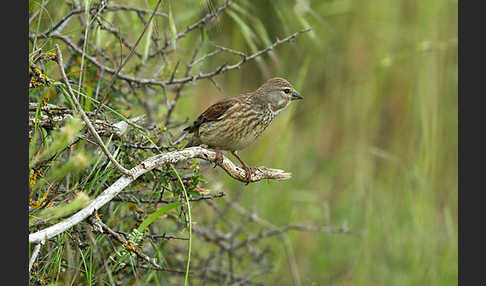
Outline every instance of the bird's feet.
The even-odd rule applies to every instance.
[[[243,161],[237,154],[236,151],[232,151],[231,153],[237,158],[242,165],[242,167],[245,171],[245,175],[246,185],[248,185],[251,181],[251,176],[254,172],[254,170],[252,167],[248,167]]]
[[[223,155],[221,151],[219,150],[215,150],[216,156],[215,161],[214,159],[214,164],[213,168],[215,168],[217,166],[222,164],[223,162]]]
[[[254,175],[255,169],[246,165],[244,165],[242,166],[245,171],[245,176],[246,184],[244,185],[248,185],[251,181],[251,177],[253,173]]]

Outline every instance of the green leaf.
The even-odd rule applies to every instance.
[[[202,28],[200,29],[201,41],[202,42],[205,43],[208,38],[207,34],[206,29]]]
[[[149,225],[159,217],[166,213],[168,211],[176,207],[183,205],[183,203],[181,202],[176,202],[169,204],[153,213],[149,216],[141,223],[137,229],[138,230],[141,232],[143,232],[145,228]]]
[[[75,140],[80,133],[83,126],[82,120],[77,117],[72,117],[66,121],[65,125],[57,130],[53,131],[49,137],[50,142],[46,144],[46,146],[40,155],[32,160],[29,165],[30,168],[35,168],[38,163],[54,155],[59,152],[66,147]],[[35,145],[35,140],[31,145],[30,151],[33,152]],[[33,156],[33,154],[30,155]]]
[[[48,208],[42,210],[35,216],[29,218],[29,224],[32,224],[38,221],[43,220],[51,220],[63,217],[70,215],[88,205],[90,199],[88,195],[83,192],[79,192],[74,200],[68,203],[64,203]]]
[[[91,109],[91,101],[90,96],[91,98],[93,94],[92,85],[86,85],[86,92],[88,96],[84,98],[84,111],[90,111]],[[86,76],[85,74],[84,77]]]
[[[153,28],[154,22],[150,23],[148,28],[147,33],[144,37],[145,37],[145,43],[144,47],[143,54],[142,62],[145,64],[149,53],[151,41],[151,39],[153,32]]]
[[[169,1],[169,23],[171,34],[171,42],[174,50],[176,50],[176,40],[177,32],[174,18],[171,6]]]
[[[227,13],[237,24],[240,28],[243,36],[249,46],[252,53],[254,53],[258,51],[258,49],[254,40],[255,36],[256,37],[250,26],[246,24],[245,20],[244,20],[237,14],[230,10],[228,10]],[[257,62],[260,58],[256,58]]]

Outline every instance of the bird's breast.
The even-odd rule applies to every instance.
[[[270,111],[266,110],[256,110],[249,107],[245,107],[228,114],[219,120],[215,121],[207,122],[201,125],[199,129],[199,135],[201,142],[210,146],[224,150],[240,150],[245,148],[254,142],[263,132],[268,126],[274,118],[274,114]]]

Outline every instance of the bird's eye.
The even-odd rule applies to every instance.
[[[288,94],[292,91],[290,89],[284,89],[284,93]]]

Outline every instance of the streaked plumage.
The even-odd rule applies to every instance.
[[[249,181],[250,174],[250,170],[242,160],[236,155],[236,151],[244,149],[256,140],[269,125],[278,113],[286,108],[293,99],[302,99],[303,97],[298,94],[287,80],[280,78],[271,78],[254,92],[244,94],[219,101],[209,107],[194,121],[192,125],[183,130],[194,134],[191,140],[186,147],[195,146],[204,144],[211,148],[218,150],[226,150],[235,155],[242,164],[247,174],[247,178]]]

